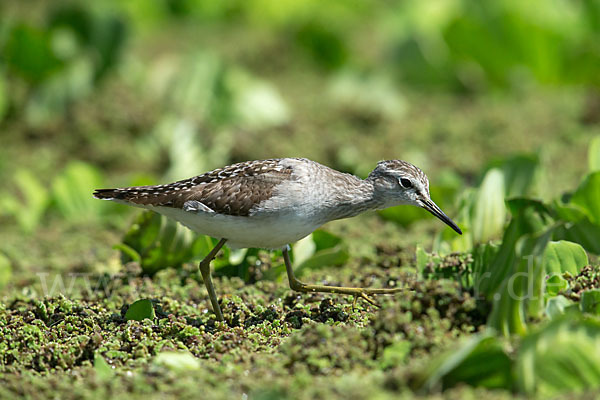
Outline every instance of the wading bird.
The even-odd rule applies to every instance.
[[[461,230],[430,198],[428,177],[417,167],[402,160],[381,161],[365,180],[340,172],[313,161],[302,158],[283,158],[238,163],[191,178],[164,185],[132,187],[112,189],[99,189],[94,192],[94,197],[151,210],[178,221],[195,232],[221,239],[218,243],[200,263],[199,267],[214,311],[219,322],[223,318],[210,273],[210,263],[225,243],[234,248],[251,248],[282,249],[290,288],[300,292],[323,292],[353,295],[371,302],[370,295],[397,293],[400,288],[376,289],[305,284],[295,277],[289,257],[289,245],[308,235],[325,223],[333,220],[355,216],[365,211],[400,205],[412,205],[426,209],[461,235]]]

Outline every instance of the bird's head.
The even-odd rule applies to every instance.
[[[425,209],[441,220],[458,233],[462,234],[461,230],[430,198],[428,178],[421,169],[407,162],[400,160],[388,160],[379,162],[377,166],[369,175],[367,179],[372,181],[376,192],[380,196],[384,199],[384,206],[387,207],[404,204],[417,206]]]

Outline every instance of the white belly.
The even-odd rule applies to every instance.
[[[193,213],[174,208],[160,207],[147,207],[150,209],[178,221],[195,232],[219,239],[226,238],[228,247],[239,248],[256,248],[279,249],[308,235],[321,225],[295,215],[284,216],[280,215],[276,218],[266,216],[254,217],[233,216],[220,214],[198,213]]]

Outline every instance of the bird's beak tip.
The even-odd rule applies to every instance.
[[[455,222],[451,219],[432,201],[428,200],[429,201],[424,201],[422,207],[424,208],[442,221],[460,235],[462,235],[462,231]]]

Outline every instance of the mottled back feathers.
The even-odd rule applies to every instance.
[[[179,208],[193,212],[203,211],[236,216],[248,216],[252,208],[271,197],[276,186],[284,181],[292,179],[292,167],[283,165],[280,159],[268,159],[270,160],[252,161],[238,163],[191,178],[164,185],[134,187],[114,189],[99,189],[94,192],[95,197],[101,199],[115,199],[139,205],[158,206]]]

